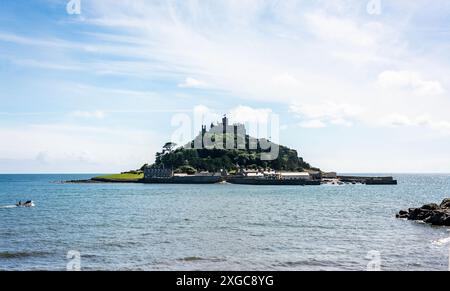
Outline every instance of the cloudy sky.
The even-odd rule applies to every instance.
[[[176,127],[173,118],[180,114],[192,116],[195,111],[209,112],[215,117],[227,112],[235,121],[246,122],[272,114],[280,117],[280,143],[296,148],[308,162],[323,169],[341,172],[450,172],[450,1],[365,0],[361,1],[227,0],[158,1],[146,0],[80,0],[80,15],[75,4],[67,9],[68,0],[41,0],[23,1],[1,0],[0,9],[0,173],[66,172],[115,172],[139,167],[145,162],[152,162],[155,150],[171,138]]]

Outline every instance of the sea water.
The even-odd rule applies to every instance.
[[[382,270],[448,270],[450,233],[446,227],[436,227],[394,218],[398,210],[433,202],[439,203],[443,198],[450,197],[450,175],[395,175],[399,182],[398,186],[332,185],[314,186],[258,186],[225,184],[205,185],[109,184],[65,184],[58,181],[89,178],[93,175],[0,175],[0,270],[65,270],[76,257],[81,270],[365,270],[374,266]],[[33,208],[13,207],[20,200],[33,200],[37,205]]]

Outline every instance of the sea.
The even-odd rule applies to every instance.
[[[116,184],[66,184],[61,181],[90,178],[94,175],[0,175],[0,270],[247,270],[449,270],[450,231],[448,227],[435,227],[421,223],[396,219],[395,214],[400,210],[433,202],[438,203],[450,195],[450,175],[419,174],[396,174],[397,186],[334,185],[310,186],[257,186],[224,184],[202,185]],[[19,208],[14,205],[20,201],[32,200],[36,203],[34,208]]]

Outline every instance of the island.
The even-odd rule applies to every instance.
[[[273,142],[268,139],[251,137],[247,132],[244,124],[230,124],[228,119],[225,115],[220,123],[210,125],[209,130],[204,124],[197,136],[191,141],[181,147],[171,141],[164,144],[161,151],[156,153],[154,164],[145,164],[139,169],[116,174],[96,177],[86,181],[68,181],[75,183],[164,183],[187,184],[207,184],[227,182],[234,184],[257,185],[313,185],[330,184],[334,185],[351,184],[382,185],[394,185],[398,182],[392,177],[338,176],[336,172],[325,172],[316,167],[312,166],[299,156],[297,150]]]

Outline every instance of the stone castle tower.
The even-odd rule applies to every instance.
[[[244,124],[235,123],[230,125],[229,120],[225,114],[222,119],[222,122],[217,124],[211,123],[210,129],[208,131],[206,125],[202,125],[201,132],[195,139],[191,144],[191,147],[197,146],[201,145],[202,148],[209,147],[205,143],[205,139],[207,140],[212,137],[221,136],[223,140],[214,140],[214,147],[228,149],[232,148],[237,149],[245,149],[245,145],[248,138],[246,134],[246,129]]]

